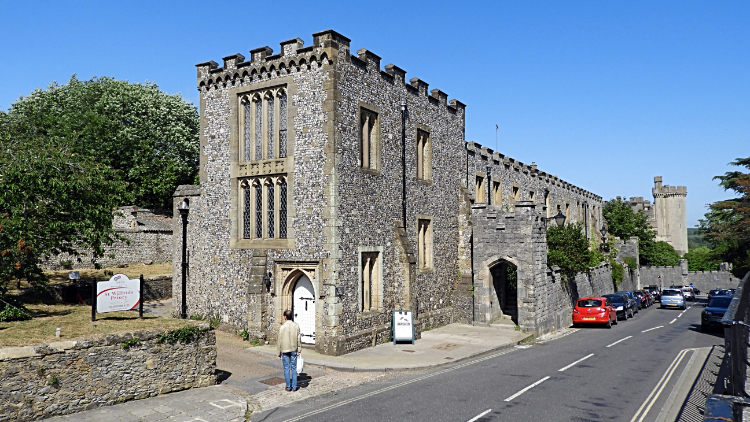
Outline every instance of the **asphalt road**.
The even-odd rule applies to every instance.
[[[699,301],[686,311],[659,309],[655,306],[640,311],[635,318],[620,322],[611,329],[587,327],[546,343],[518,347],[442,369],[417,372],[387,383],[372,383],[254,415],[252,421],[304,420],[309,421],[354,420],[361,421],[601,421],[654,421],[682,372],[690,361],[695,349],[723,343],[723,338],[718,330],[711,333],[700,333],[700,313],[702,309]]]

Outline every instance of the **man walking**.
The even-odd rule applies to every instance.
[[[282,360],[286,385],[286,391],[293,392],[298,390],[297,381],[297,357],[301,355],[301,341],[299,325],[292,321],[292,310],[285,310],[283,314],[285,321],[280,328],[278,336],[278,355]]]

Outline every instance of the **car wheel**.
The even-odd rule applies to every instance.
[[[618,320],[616,315],[615,318],[612,322],[613,325],[617,325],[618,324]]]
[[[707,325],[702,323],[701,326],[701,331],[704,332],[708,331],[708,327]]]
[[[624,313],[623,321],[627,321],[628,317],[628,314],[627,309]]]
[[[611,329],[612,327],[612,322],[613,321],[609,320],[608,321],[606,324],[606,328]]]

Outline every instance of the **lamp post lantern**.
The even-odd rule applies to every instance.
[[[187,259],[187,229],[189,208],[189,204],[187,200],[184,200],[177,206],[182,219],[182,258],[181,262],[182,270],[182,279],[181,302],[181,318],[183,319],[187,318],[186,291],[186,278],[188,266]]]

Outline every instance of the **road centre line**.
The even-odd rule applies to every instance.
[[[595,355],[592,353],[562,368],[557,371],[562,372],[583,361]]]
[[[550,378],[550,376],[546,376],[540,380],[526,387],[515,394],[511,396],[503,401],[508,402],[519,396],[534,387],[540,384]]]
[[[477,420],[485,415],[491,411],[493,409],[489,409],[484,412],[467,421],[468,422],[473,422],[477,421]]]
[[[679,365],[681,361],[688,352],[696,350],[691,348],[692,349],[684,349],[680,351],[667,369],[662,377],[633,417],[630,422],[642,422],[657,399],[665,387]]]
[[[673,319],[673,320],[668,323],[671,324],[672,324],[677,321],[677,318]]]
[[[346,400],[337,403],[320,409],[315,410],[288,420],[286,422],[293,422],[346,405],[375,395],[404,386],[416,382],[420,381],[458,369],[468,366],[490,359],[509,353],[515,350],[513,347],[481,358],[457,365],[429,374],[374,391]]]
[[[611,344],[605,347],[609,348],[621,342],[630,338],[632,338],[632,336],[628,336]]]
[[[654,330],[659,328],[663,328],[663,326],[659,326],[655,327],[641,331],[643,333]]]

